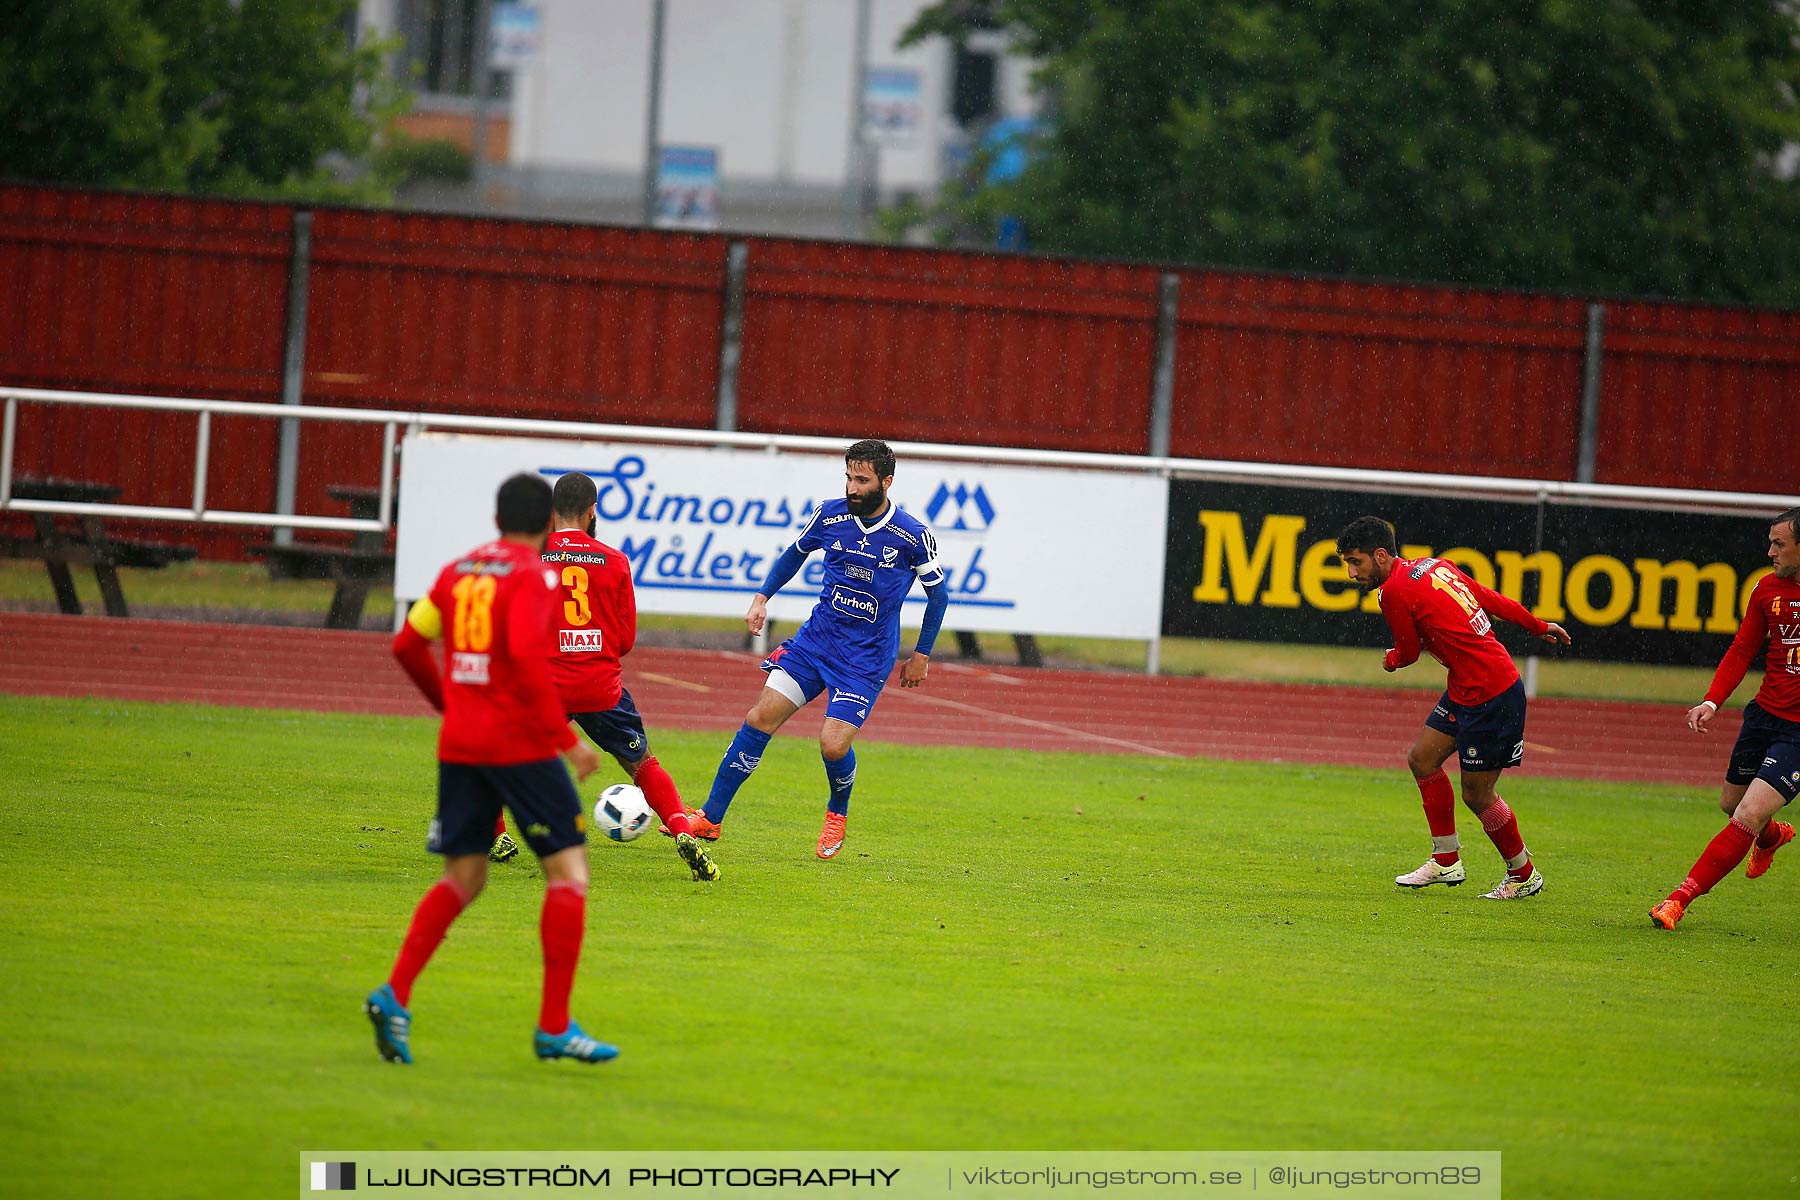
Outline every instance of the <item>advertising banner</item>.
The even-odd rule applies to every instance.
[[[1395,524],[1403,558],[1435,555],[1449,559],[1478,581],[1524,603],[1536,616],[1562,624],[1574,638],[1566,656],[1596,660],[1712,666],[1727,648],[1752,586],[1766,572],[1767,519],[1547,503],[1540,514],[1538,504],[1177,480],[1171,484],[1163,630],[1166,635],[1386,647],[1390,636],[1372,595],[1364,597],[1347,577],[1335,550],[1335,536],[1352,518],[1377,515]],[[1553,653],[1509,624],[1497,621],[1494,628],[1511,648]]]
[[[428,434],[405,439],[398,525],[396,595],[409,600],[424,594],[445,562],[492,535],[494,491],[507,476],[525,470],[553,481],[570,470],[587,473],[598,485],[598,536],[630,560],[640,612],[741,617],[781,549],[792,542],[818,503],[843,493],[844,464],[841,456]],[[901,459],[890,497],[933,529],[951,592],[944,629],[1146,639],[1155,636],[1160,617],[1167,483],[1149,476]],[[810,612],[822,582],[821,556],[815,555],[768,608],[775,620],[798,621]],[[924,608],[923,589],[910,596],[903,623],[916,625]]]
[[[922,123],[921,74],[915,69],[877,66],[866,68],[862,106],[863,137],[872,144],[903,146],[911,144],[918,134]]]
[[[495,69],[513,71],[530,68],[540,51],[542,42],[542,18],[537,8],[525,3],[500,2],[493,5],[490,17],[490,66]]]
[[[666,146],[659,147],[654,219],[656,227],[701,230],[717,229],[719,223],[719,151],[714,147]]]

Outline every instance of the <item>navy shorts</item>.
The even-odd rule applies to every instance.
[[[494,830],[502,805],[511,811],[515,830],[520,831],[534,853],[541,858],[570,847],[585,844],[587,821],[581,799],[560,757],[508,766],[487,766],[439,762],[439,806],[428,837],[428,851],[447,856],[486,854],[494,839]]]
[[[791,640],[778,647],[760,666],[772,676],[769,684],[798,706],[803,707],[825,691],[830,690],[825,716],[861,728],[885,685],[886,677],[870,678],[850,671],[842,665]],[[785,679],[774,677],[778,670]]]
[[[1496,771],[1518,766],[1522,763],[1527,702],[1523,682],[1516,681],[1512,686],[1488,701],[1473,705],[1456,704],[1446,691],[1425,721],[1428,727],[1455,738],[1461,770],[1479,772]]]
[[[602,712],[574,713],[569,716],[597,746],[633,771],[651,752],[642,719],[628,691],[621,688],[621,698],[613,708]]]
[[[1800,792],[1800,723],[1772,716],[1753,700],[1745,707],[1741,730],[1732,752],[1725,778],[1728,783],[1743,786],[1760,777],[1791,803]]]

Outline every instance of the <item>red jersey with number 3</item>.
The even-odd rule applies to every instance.
[[[533,548],[497,539],[470,551],[444,567],[424,604],[409,619],[424,637],[445,640],[444,715],[439,738],[440,761],[479,765],[510,765],[552,758],[575,743],[546,662],[554,644],[551,620],[556,594],[554,578]]]
[[[632,649],[636,631],[635,596],[628,562],[622,553],[578,530],[559,530],[550,536],[543,555],[544,562],[557,574],[561,600],[556,614],[557,646],[549,665],[567,713],[604,712],[618,705],[621,697],[621,658]]]
[[[1393,670],[1415,663],[1423,650],[1447,667],[1449,697],[1454,703],[1468,705],[1483,703],[1505,691],[1520,679],[1507,649],[1494,636],[1491,617],[1499,617],[1538,635],[1549,627],[1517,602],[1476,582],[1446,559],[1424,558],[1415,560],[1397,559],[1379,590],[1381,610],[1396,640],[1383,663]]]
[[[1770,574],[1757,581],[1738,631],[1721,662],[1705,698],[1721,706],[1741,682],[1757,652],[1766,650],[1765,676],[1754,700],[1768,714],[1790,721],[1800,722],[1800,581],[1785,579]]]

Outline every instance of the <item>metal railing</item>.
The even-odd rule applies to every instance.
[[[63,391],[0,386],[5,413],[0,431],[0,511],[61,513],[225,525],[359,532],[388,532],[394,523],[396,449],[401,431],[435,430],[780,451],[839,453],[845,439],[416,412]],[[891,447],[904,458],[1160,474],[1165,477],[1489,499],[1527,503],[1579,503],[1673,511],[1737,514],[1778,512],[1792,505],[1792,497],[1758,493],[1664,488],[1295,465],[923,443],[895,442]],[[12,496],[18,413],[20,403],[193,413],[197,420],[192,502],[182,507],[26,499]],[[291,421],[317,421],[382,426],[383,444],[378,516],[374,519],[308,516],[291,513],[212,509],[206,503],[213,416]]]

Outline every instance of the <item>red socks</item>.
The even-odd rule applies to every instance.
[[[643,792],[648,803],[672,834],[692,833],[692,829],[673,780],[653,755],[645,758],[637,767],[633,781]]]
[[[1723,830],[1713,838],[1692,868],[1687,878],[1669,897],[1686,905],[1699,896],[1707,893],[1745,858],[1756,838],[1748,826],[1733,817]]]
[[[1459,860],[1460,845],[1455,826],[1455,797],[1451,783],[1443,770],[1439,769],[1431,775],[1416,781],[1422,796],[1423,807],[1432,838],[1434,860],[1441,866],[1449,867]]]
[[[415,910],[401,949],[388,981],[402,1007],[409,1006],[411,987],[443,939],[449,927],[468,903],[468,898],[456,884],[445,877],[427,891]]]
[[[1479,815],[1483,827],[1507,865],[1509,876],[1514,879],[1528,879],[1532,870],[1530,856],[1524,845],[1515,816],[1503,799],[1496,793],[1492,804]]]
[[[1772,818],[1765,823],[1762,831],[1755,839],[1756,846],[1765,849],[1771,849],[1779,845],[1779,828],[1780,822]]]
[[[498,839],[500,835],[506,832],[506,828],[504,814],[504,810],[496,817],[496,824],[494,832],[494,838]]]
[[[540,928],[544,971],[542,997],[538,1029],[556,1036],[567,1031],[569,1024],[569,999],[584,936],[586,884],[572,880],[561,880],[548,883],[541,913]]]

